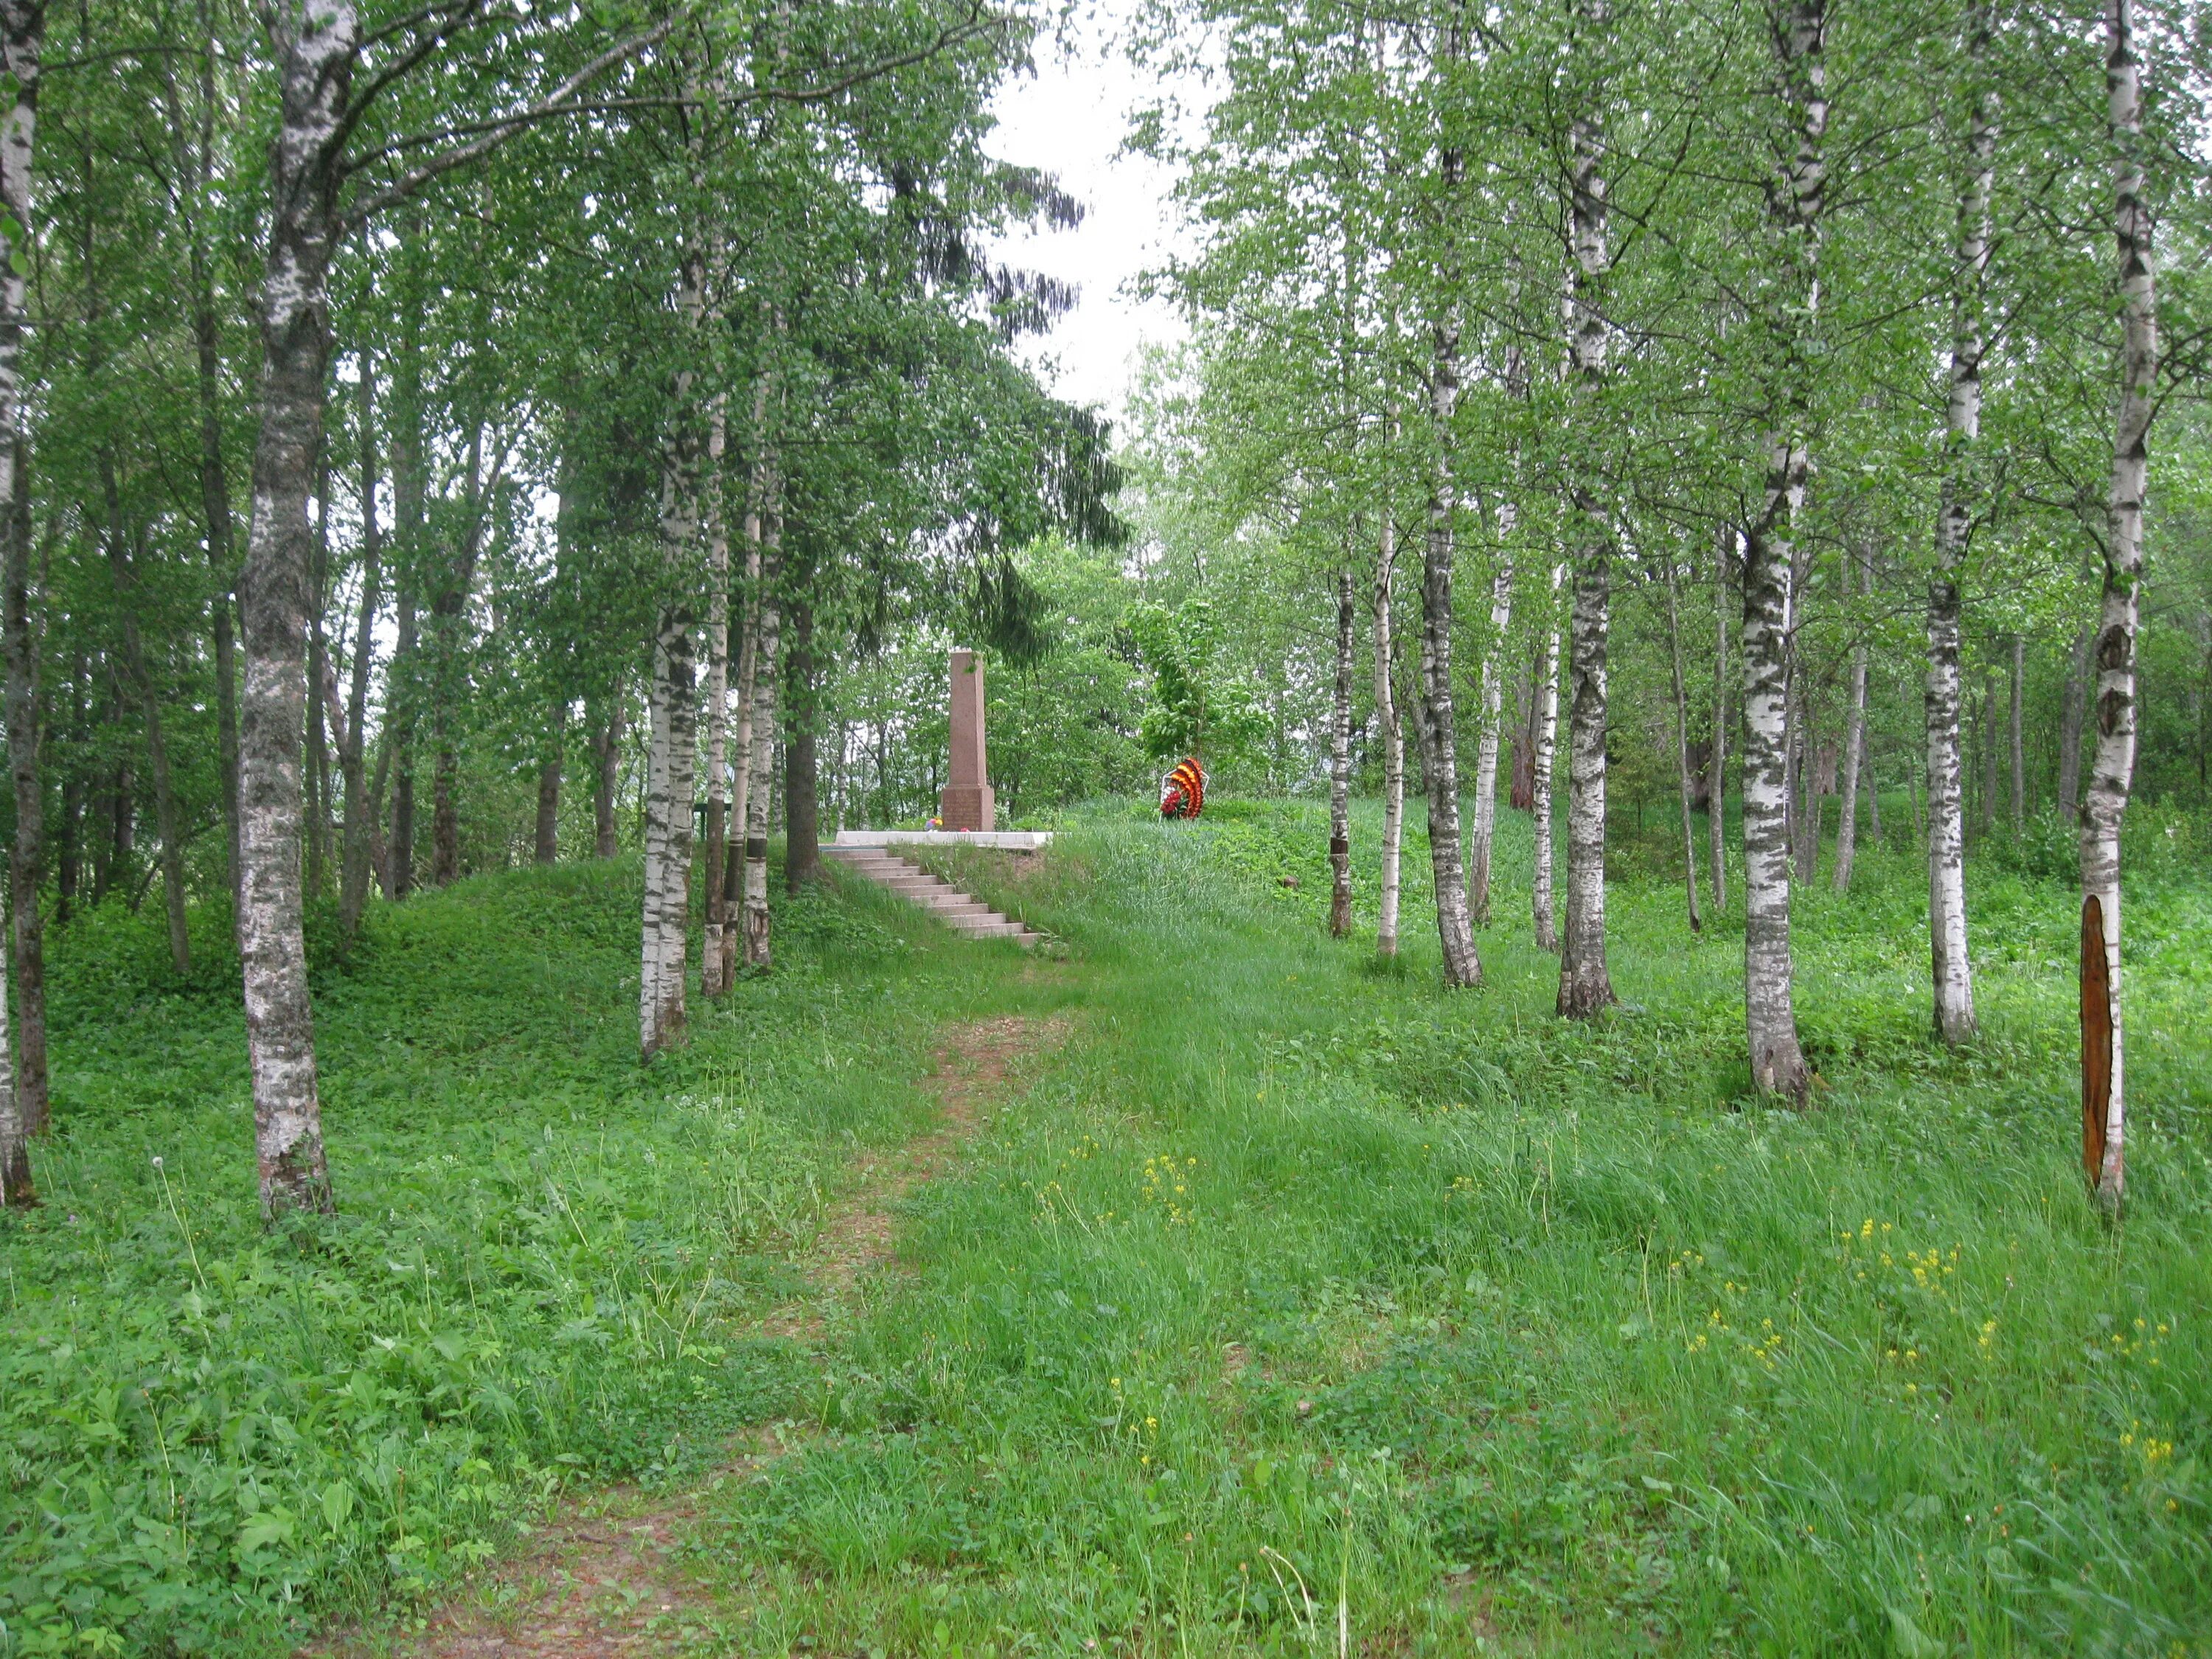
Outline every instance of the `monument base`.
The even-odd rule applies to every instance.
[[[942,830],[988,832],[994,830],[995,817],[994,792],[988,785],[981,787],[949,787],[941,793],[939,816]]]

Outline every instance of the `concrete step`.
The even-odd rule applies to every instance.
[[[945,880],[922,870],[907,860],[874,848],[823,848],[824,854],[848,869],[916,905],[966,937],[980,939],[1012,939],[1024,947],[1033,947],[1042,936],[1020,923],[1004,916]]]

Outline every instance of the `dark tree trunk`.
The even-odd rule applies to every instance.
[[[548,752],[541,763],[538,775],[534,842],[535,860],[541,865],[552,865],[557,861],[558,814],[568,705],[565,701],[555,703],[552,712]]]
[[[135,608],[136,585],[128,547],[120,494],[111,456],[103,451],[97,464],[108,509],[107,554],[120,623],[125,668],[138,697],[155,792],[169,944],[173,968],[179,975],[189,975],[191,965],[179,815],[173,785],[161,716],[162,702],[147,660]]]
[[[360,422],[362,516],[362,592],[352,653],[347,706],[339,732],[340,761],[345,793],[339,895],[341,936],[349,945],[358,934],[371,878],[373,832],[380,803],[366,787],[365,760],[367,702],[374,647],[374,626],[380,600],[381,531],[376,506],[379,487],[373,355],[365,344],[359,350]],[[387,742],[379,760],[379,798],[391,747]]]
[[[612,859],[618,852],[615,805],[620,764],[621,746],[625,723],[626,697],[618,685],[609,703],[608,714],[603,728],[593,732],[591,738],[596,763],[594,780],[594,856],[600,859]]]
[[[787,602],[787,633],[784,678],[785,722],[785,807],[787,890],[794,893],[821,878],[817,730],[819,721],[815,681],[816,665],[812,646],[814,620],[811,599],[804,596],[804,575],[801,572],[800,597]]]

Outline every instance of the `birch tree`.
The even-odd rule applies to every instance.
[[[2094,1165],[2097,1199],[2108,1211],[2118,1212],[2124,1194],[2125,1103],[2122,1008],[2120,835],[2134,766],[2136,735],[2136,641],[2150,432],[2160,366],[2152,219],[2145,198],[2142,70],[2134,0],[2108,0],[2105,20],[2106,76],[2112,160],[2112,231],[2117,252],[2116,286],[2122,325],[2119,392],[2106,514],[2100,615],[2092,655],[2095,671],[2094,740],[2081,812],[2080,855],[2085,951],[2101,942],[2106,1015],[2100,1030],[2085,1022],[2084,1059],[2090,1072],[2101,1071],[2106,1086],[2101,1122],[2085,1124],[2085,1164]]]
[[[1976,1028],[1964,884],[1965,816],[1960,732],[1962,694],[1959,573],[1972,535],[1979,499],[1984,296],[1987,276],[1996,140],[1996,100],[1985,75],[1993,21],[1988,6],[1978,1],[1968,12],[1966,48],[1969,110],[1959,197],[1952,274],[1951,334],[1944,459],[1936,532],[1936,568],[1929,589],[1926,700],[1926,776],[1933,1024],[1936,1036],[1954,1047],[1972,1038]]]
[[[1569,760],[1568,872],[1557,1009],[1561,1017],[1587,1019],[1614,1002],[1607,962],[1605,908],[1607,683],[1612,531],[1585,451],[1570,486],[1573,504],[1572,592],[1568,655]],[[1572,403],[1584,427],[1595,423],[1607,370],[1607,291],[1612,266],[1605,113],[1592,87],[1570,125],[1568,334]],[[1612,20],[1607,0],[1578,0],[1573,10],[1575,50],[1583,55],[1603,49]]]

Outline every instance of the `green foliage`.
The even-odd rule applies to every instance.
[[[318,972],[318,1045],[341,1216],[270,1237],[258,1225],[241,1023],[234,999],[167,982],[156,918],[105,908],[57,942],[54,1012],[56,1138],[38,1149],[45,1208],[0,1218],[7,1300],[0,1358],[0,1435],[9,1476],[0,1504],[0,1652],[285,1652],[313,1616],[423,1591],[514,1543],[526,1523],[574,1481],[628,1474],[654,1483],[702,1467],[738,1425],[787,1408],[793,1356],[744,1329],[788,1288],[777,1254],[805,1241],[854,1142],[902,1140],[916,1122],[915,1097],[882,1084],[915,1069],[936,997],[963,982],[962,960],[920,919],[870,895],[813,894],[779,915],[780,971],[696,1013],[690,1047],[640,1073],[635,1060],[637,871],[622,863],[477,879],[373,915],[352,963]]]
[[[1226,769],[1253,757],[1267,732],[1267,721],[1249,686],[1224,663],[1224,624],[1209,599],[1198,593],[1171,608],[1154,603],[1137,604],[1128,613],[1127,629],[1152,676],[1150,701],[1139,732],[1146,752],[1155,759],[1172,759],[1195,753],[1212,768]]]

